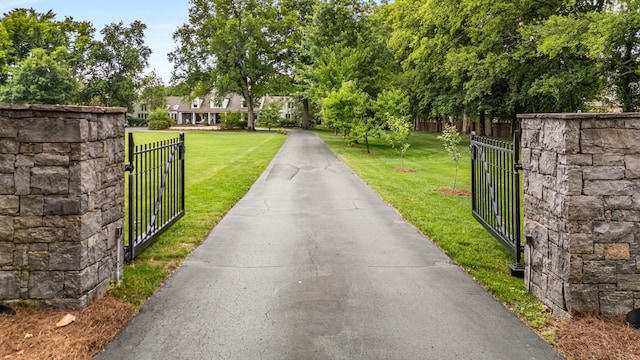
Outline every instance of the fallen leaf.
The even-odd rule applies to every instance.
[[[25,339],[29,339],[33,337],[33,334],[29,333],[26,333],[24,337]]]
[[[76,320],[76,317],[70,314],[66,314],[56,323],[56,327],[63,327],[68,325]]]

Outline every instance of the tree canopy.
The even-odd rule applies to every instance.
[[[100,32],[102,39],[95,39],[95,30],[90,22],[84,21],[79,22],[70,17],[58,21],[53,10],[41,14],[33,9],[17,8],[4,14],[0,19],[0,101],[16,103],[35,103],[122,106],[131,109],[141,90],[143,72],[147,66],[147,60],[151,51],[144,43],[144,31],[147,26],[136,20],[129,26],[119,23],[109,24]]]
[[[272,0],[190,0],[192,6],[189,11],[189,23],[185,24],[174,33],[174,39],[179,46],[169,56],[174,65],[174,79],[186,82],[195,90],[193,95],[204,95],[215,89],[217,94],[222,95],[237,93],[244,97],[248,110],[248,130],[255,130],[255,106],[258,98],[276,89],[286,71],[283,55],[286,49],[290,18],[283,15]]]

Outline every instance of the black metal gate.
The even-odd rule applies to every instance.
[[[183,132],[176,138],[137,146],[134,142],[133,134],[129,132],[128,145],[128,163],[125,170],[129,172],[128,179],[128,237],[124,248],[126,261],[132,262],[137,255],[150,245],[165,231],[184,215],[185,211],[184,202],[184,162],[185,146]]]
[[[515,130],[512,142],[477,136],[473,132],[471,136],[472,175],[472,208],[473,216],[516,257],[516,264],[510,265],[512,275],[519,276],[524,276],[524,268],[521,263],[522,245],[520,178],[519,172],[522,168],[520,157],[520,133]]]

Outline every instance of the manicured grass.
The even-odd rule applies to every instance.
[[[417,172],[399,172],[394,170],[401,166],[399,153],[383,142],[374,140],[371,146],[371,155],[367,155],[363,146],[350,147],[338,136],[329,131],[315,131],[334,152],[340,158],[385,200],[399,211],[407,221],[411,222],[430,238],[492,294],[528,322],[533,328],[540,328],[545,325],[547,317],[542,305],[530,294],[525,291],[523,280],[511,276],[508,265],[515,262],[515,258],[471,216],[471,196],[455,196],[436,193],[437,189],[452,188],[455,170],[455,164],[444,149],[436,134],[428,133],[413,133],[409,140],[411,146],[405,155],[403,167],[413,169]],[[471,190],[469,139],[466,135],[459,149],[463,155],[460,162],[456,189]]]
[[[185,174],[185,216],[159,238],[157,242],[148,248],[136,258],[134,265],[125,265],[123,281],[112,288],[112,293],[117,297],[136,305],[144,303],[155,291],[172,271],[176,269],[190,252],[204,240],[213,227],[234,204],[244,195],[266,167],[285,141],[287,137],[274,133],[259,132],[255,133],[239,132],[187,132],[185,134],[186,153]],[[134,138],[137,145],[176,137],[178,132],[135,132]]]

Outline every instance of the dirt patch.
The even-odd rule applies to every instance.
[[[408,168],[395,168],[394,171],[404,173],[412,173],[417,172],[417,170]]]
[[[589,315],[569,320],[562,324],[556,333],[557,340],[556,344],[557,348],[571,359],[578,360],[586,359],[595,360],[640,360],[640,331],[627,325],[624,316],[605,318]]]
[[[442,189],[437,189],[434,191],[440,194],[456,196],[471,196],[471,192],[470,192],[466,190],[458,190],[448,189],[440,188]]]
[[[0,314],[0,359],[92,359],[94,355],[114,338],[125,324],[133,317],[136,311],[130,304],[125,303],[110,296],[106,296],[80,311],[53,309],[15,308],[16,315]],[[77,317],[75,321],[64,327],[56,327],[56,323],[66,314],[71,314]]]

